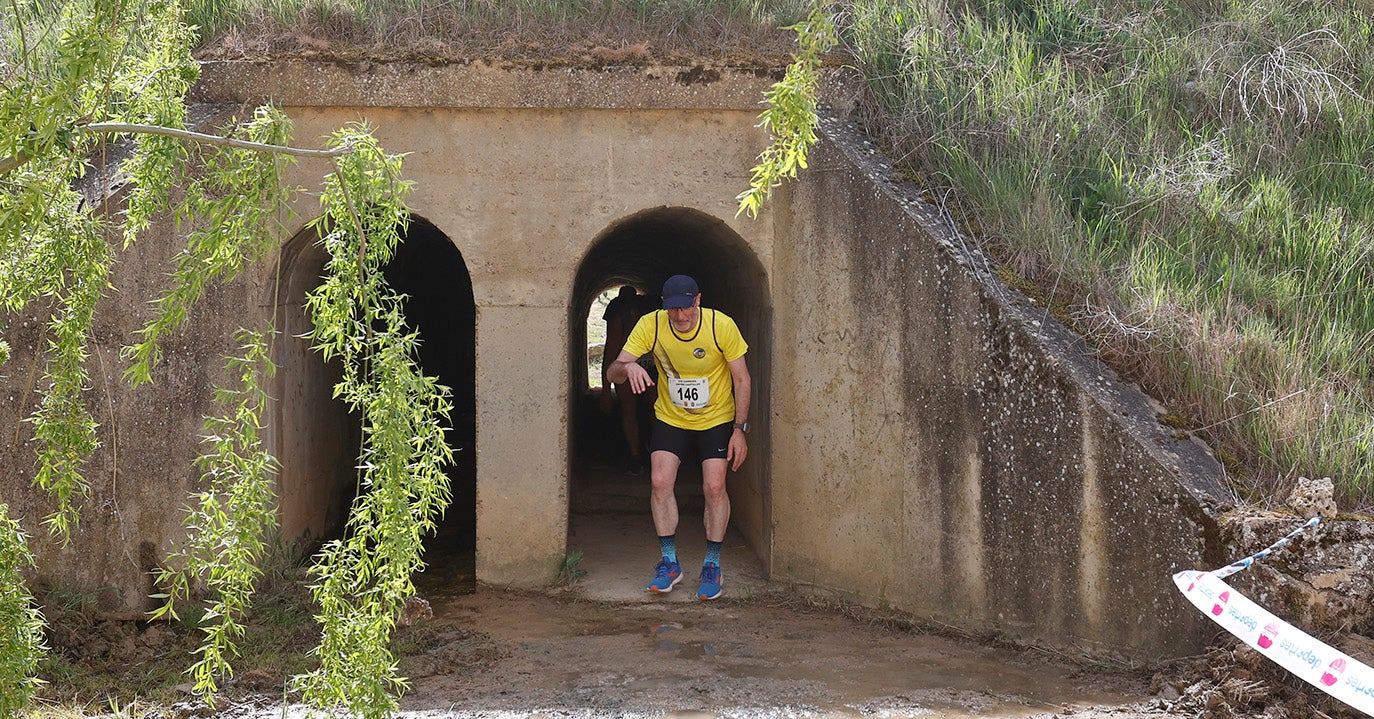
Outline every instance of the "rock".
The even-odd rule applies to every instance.
[[[249,691],[262,692],[276,690],[282,688],[283,678],[279,673],[267,669],[257,668],[246,672],[235,680],[235,686]]]
[[[1278,616],[1354,656],[1359,650],[1374,651],[1374,647],[1361,647],[1361,637],[1374,637],[1374,520],[1349,517],[1327,520],[1229,580],[1234,587]],[[1230,557],[1246,556],[1264,548],[1299,525],[1302,521],[1289,514],[1274,512],[1238,513],[1223,519],[1223,533]],[[1236,662],[1254,671],[1249,652],[1237,652]],[[1352,644],[1350,650],[1342,649],[1343,637]]]
[[[1305,519],[1319,515],[1326,519],[1334,519],[1338,511],[1334,498],[1334,486],[1331,478],[1327,477],[1319,480],[1300,477],[1295,487],[1287,499],[1288,506]]]
[[[426,600],[417,596],[407,597],[402,606],[398,622],[399,626],[408,627],[419,622],[432,619],[434,615],[430,603]]]

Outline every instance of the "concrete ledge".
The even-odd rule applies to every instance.
[[[272,102],[285,106],[379,107],[394,108],[514,108],[761,110],[762,93],[782,76],[775,70],[670,66],[581,68],[542,68],[519,65],[504,66],[481,62],[439,65],[416,63],[334,63],[295,61],[213,61],[202,64],[202,78],[187,99],[194,102]]]

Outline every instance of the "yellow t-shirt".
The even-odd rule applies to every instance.
[[[732,376],[727,363],[743,356],[749,348],[733,319],[713,309],[701,308],[698,325],[689,336],[679,335],[672,327],[666,311],[660,309],[639,319],[622,349],[639,358],[651,351],[658,369],[657,397],[654,407],[656,416],[666,423],[679,428],[695,430],[707,429],[734,420],[735,407]]]

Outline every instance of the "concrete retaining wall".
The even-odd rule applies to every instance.
[[[1201,448],[1165,433],[1141,394],[1119,384],[1087,358],[1088,350],[1043,311],[993,279],[982,256],[961,244],[913,189],[888,180],[895,174],[852,127],[833,119],[825,123],[822,141],[776,222],[781,236],[775,280],[777,360],[774,367],[773,566],[775,578],[800,581],[975,631],[988,630],[1061,643],[1096,643],[1147,654],[1185,653],[1197,645],[1200,621],[1179,602],[1169,577],[1174,570],[1216,563],[1220,549],[1211,510],[1223,502],[1216,465]]]

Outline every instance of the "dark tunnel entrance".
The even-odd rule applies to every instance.
[[[303,302],[307,293],[318,287],[327,258],[312,232],[294,238],[283,251],[283,293],[287,299],[279,305],[282,334],[278,352],[276,435],[283,537],[310,546],[339,536],[356,491],[356,459],[361,438],[359,419],[331,394],[341,370],[333,363],[325,364],[303,336],[310,330]],[[447,591],[475,589],[474,557],[476,540],[475,365],[475,305],[470,275],[460,251],[433,224],[414,217],[385,272],[388,283],[406,298],[404,308],[407,323],[420,335],[419,362],[425,375],[434,376],[452,391],[449,441],[455,460],[448,470],[453,499],[434,537],[426,539],[424,559],[428,567],[423,578],[439,577]]]
[[[745,539],[767,569],[769,540],[768,445],[767,407],[770,388],[772,329],[768,279],[756,255],[743,239],[722,220],[690,208],[662,207],[636,213],[611,224],[594,242],[579,266],[570,302],[569,393],[570,514],[583,516],[604,512],[648,512],[648,474],[633,474],[627,466],[628,451],[616,403],[603,403],[599,372],[599,334],[605,330],[602,315],[606,299],[624,285],[637,289],[647,310],[662,306],[657,300],[664,280],[675,273],[689,274],[699,282],[703,306],[716,308],[734,318],[750,347],[746,358],[753,384],[749,460],[726,481],[732,504],[731,527]],[[682,466],[677,491],[684,521],[699,521],[700,511],[691,504],[700,500],[700,469]],[[641,418],[649,416],[647,401],[638,405]],[[643,441],[647,441],[647,422],[643,423]]]
[[[454,453],[454,462],[447,470],[453,498],[433,537],[426,541],[426,579],[438,579],[449,589],[475,590],[476,583],[474,559],[476,540],[475,305],[470,275],[460,252],[442,232],[425,220],[414,218],[393,259],[384,270],[389,285],[406,297],[404,305],[406,322],[420,334],[419,362],[425,375],[435,377],[452,391],[448,442]]]

